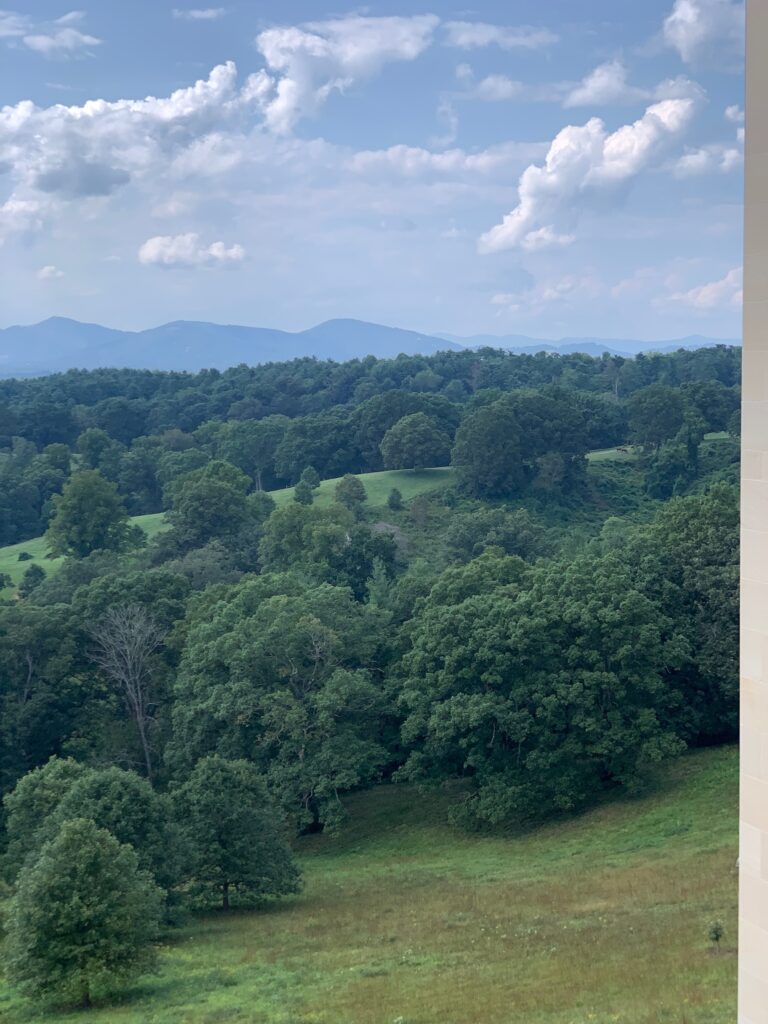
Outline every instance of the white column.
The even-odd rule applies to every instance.
[[[743,389],[741,621],[741,778],[739,972],[739,1024],[768,1024],[768,0],[747,0],[747,105]]]

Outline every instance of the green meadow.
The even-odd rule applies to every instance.
[[[731,1024],[735,1018],[736,964],[737,751],[732,747],[696,752],[672,764],[651,795],[606,804],[586,814],[518,835],[496,836],[470,835],[445,825],[447,808],[459,796],[452,787],[433,792],[388,784],[348,799],[349,821],[340,837],[321,835],[298,840],[295,847],[305,874],[304,893],[272,907],[192,918],[162,949],[160,972],[126,992],[120,1004],[69,1013],[32,1009],[7,992],[0,996],[0,1018],[9,1024],[87,1021],[96,1024],[564,1024]],[[711,947],[707,930],[715,919],[726,928],[720,950]]]
[[[449,468],[436,468],[416,471],[411,470],[385,471],[359,475],[365,486],[370,504],[374,506],[384,506],[392,488],[399,488],[406,502],[419,494],[450,484],[453,479],[453,470]],[[48,574],[55,573],[62,563],[62,559],[50,559],[44,537],[37,538],[0,548],[0,573],[10,574],[14,587],[18,586],[26,569],[34,563],[40,564]],[[166,527],[164,512],[133,517],[131,522],[142,527],[149,540]],[[327,506],[332,502],[335,488],[341,478],[324,480],[316,492],[316,502],[321,506]],[[278,506],[283,506],[293,498],[294,488],[287,488],[271,492]],[[19,556],[23,551],[31,555],[32,559],[19,561]],[[11,596],[13,589],[9,588],[4,592],[0,591],[0,596]]]

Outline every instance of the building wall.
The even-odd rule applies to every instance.
[[[747,110],[742,465],[741,672],[741,791],[739,972],[739,1024],[768,1024],[768,0],[747,0]]]

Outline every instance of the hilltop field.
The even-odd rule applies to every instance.
[[[349,821],[341,837],[304,837],[295,846],[306,879],[303,894],[261,911],[194,917],[163,948],[160,973],[127,991],[122,1003],[82,1013],[56,1014],[56,1021],[98,1024],[731,1024],[735,1018],[737,802],[737,750],[725,748],[692,753],[668,768],[652,796],[605,805],[579,817],[517,836],[489,838],[458,831],[444,824],[452,787],[432,792],[391,785],[348,797]],[[0,998],[0,1017],[9,1024],[43,1024],[52,1018],[5,993]],[[707,939],[712,921],[722,920],[725,934],[718,952]]]

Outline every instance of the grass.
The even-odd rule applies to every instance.
[[[672,764],[660,789],[649,796],[604,805],[585,815],[518,836],[484,837],[456,832],[444,824],[451,791],[423,794],[412,788],[385,786],[349,799],[350,823],[340,837],[315,836],[296,844],[307,882],[303,894],[266,911],[196,918],[162,950],[161,972],[130,991],[119,1005],[61,1015],[31,1010],[10,993],[0,994],[0,1017],[11,1024],[40,1024],[61,1021],[95,1024],[396,1024],[730,1024],[735,1019],[737,802],[737,750],[700,751]],[[707,929],[714,918],[726,923],[721,953],[708,948]]]
[[[384,505],[391,489],[397,486],[406,502],[416,495],[453,483],[454,471],[448,467],[415,471],[403,470],[361,474],[360,478],[366,487],[369,503],[373,506]],[[0,592],[0,597],[10,597],[19,584],[26,569],[34,563],[41,565],[48,574],[56,573],[64,559],[50,559],[44,537],[38,537],[30,540],[0,548],[0,573],[9,573],[13,582],[12,587]],[[164,512],[133,517],[131,521],[142,528],[150,540],[166,527]],[[340,478],[324,480],[316,492],[315,500],[319,506],[327,506],[332,502],[334,490]],[[293,487],[271,492],[278,506],[286,505],[293,497]],[[18,556],[23,550],[33,556],[31,560],[19,561]]]
[[[448,467],[419,470],[406,470],[384,471],[358,475],[366,489],[369,504],[373,506],[384,506],[393,487],[399,489],[405,502],[418,495],[453,483],[455,477],[454,470]],[[335,488],[341,478],[323,480],[315,493],[315,503],[321,506],[327,506],[333,501]],[[293,499],[294,487],[270,492],[280,508]]]
[[[26,569],[33,564],[39,564],[48,575],[55,574],[63,563],[64,558],[50,558],[47,545],[44,537],[40,537],[0,548],[0,573],[6,573],[11,576],[13,586],[0,591],[0,597],[9,597],[19,584]],[[130,522],[141,527],[150,539],[165,528],[164,513],[159,513],[133,517]],[[19,561],[19,555],[22,551],[32,555],[31,559]]]

